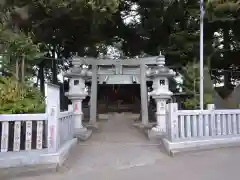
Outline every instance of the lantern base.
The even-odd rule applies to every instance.
[[[79,139],[77,140],[83,141],[87,141],[85,140],[89,139],[92,134],[92,130],[88,130],[87,128],[83,127],[84,128],[79,128],[75,129],[75,137]]]

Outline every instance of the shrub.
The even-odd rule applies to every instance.
[[[37,113],[44,112],[45,108],[45,105],[43,96],[42,96],[40,91],[36,88],[27,83],[21,83],[17,82],[14,78],[10,77],[6,77],[2,76],[1,78],[0,76],[0,114],[11,114],[32,113]]]

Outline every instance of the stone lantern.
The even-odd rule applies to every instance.
[[[92,74],[93,73],[86,68],[81,67],[81,65],[74,65],[74,67],[72,68],[64,74],[64,76],[69,78],[70,79],[69,86],[69,91],[65,95],[71,100],[73,105],[74,121],[75,136],[81,139],[81,140],[85,140],[91,135],[91,131],[84,127],[83,127],[82,123],[83,115],[84,115],[82,111],[82,102],[86,97],[88,94],[87,90],[86,92],[85,81],[90,78],[91,78]]]
[[[157,110],[156,112],[157,126],[152,128],[152,131],[158,133],[158,134],[162,134],[166,132],[166,103],[168,99],[170,99],[173,93],[169,90],[169,78],[173,77],[176,73],[172,70],[164,66],[165,64],[165,60],[166,59],[162,58],[158,61],[158,66],[155,67],[151,69],[148,69],[146,73],[148,77],[149,77],[154,80],[153,81],[153,86],[152,84],[153,91],[148,94],[156,101]]]

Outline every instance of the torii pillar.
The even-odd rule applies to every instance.
[[[91,89],[90,106],[90,119],[89,123],[94,126],[96,125],[97,115],[97,87],[98,83],[97,76],[97,66],[96,64],[92,64],[92,74]]]
[[[146,69],[145,64],[141,63],[140,66],[140,83],[141,99],[141,112],[142,124],[145,126],[147,126],[149,122],[148,119],[148,97],[147,93],[146,76]]]

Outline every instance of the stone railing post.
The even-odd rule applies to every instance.
[[[59,111],[56,106],[53,106],[48,108],[47,117],[48,115],[48,127],[47,125],[48,131],[47,130],[48,138],[48,143],[47,141],[48,147],[48,151],[51,152],[57,152],[57,151],[59,147],[59,140],[60,142],[59,135],[59,126],[58,115]]]
[[[211,111],[210,119],[211,117],[209,126],[210,130],[210,136],[212,136],[218,133],[217,132],[217,131],[215,123],[215,113],[214,115],[215,105],[213,104],[207,104],[207,110]]]
[[[207,109],[210,110],[214,110],[215,109],[215,105],[213,104],[207,104]]]
[[[173,140],[178,139],[179,135],[178,134],[179,131],[178,126],[178,117],[177,113],[178,109],[178,104],[176,103],[170,103],[168,109],[169,116],[168,120],[169,126],[168,139],[171,141],[175,141]]]
[[[48,151],[51,152],[55,152],[58,150],[60,141],[59,130],[59,123],[58,119],[60,111],[60,93],[59,86],[57,86],[53,84],[45,84],[46,106],[45,112],[46,112],[48,118],[46,124],[46,136],[45,140],[47,143]]]

